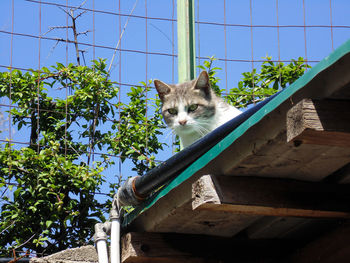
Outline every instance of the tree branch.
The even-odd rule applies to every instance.
[[[113,55],[108,69],[108,73],[109,75],[112,67],[113,61],[114,63],[115,56],[119,46],[124,33],[129,22],[130,18],[134,11],[137,5],[138,1],[139,0],[136,0],[132,9],[130,13],[124,26],[118,41],[116,47],[115,47]]]
[[[72,18],[71,14],[67,11],[61,7],[59,6],[57,7],[60,9],[65,13]]]
[[[70,26],[56,26],[52,27],[49,27],[49,30],[45,33],[41,35],[44,36],[50,32],[56,29],[64,29],[73,28]]]
[[[75,15],[75,19],[79,18],[79,17],[87,12],[85,9],[82,13],[81,11],[76,17]]]
[[[88,35],[86,34],[91,32],[91,30],[85,30],[87,31],[77,33],[77,36],[84,34],[86,36]]]
[[[145,157],[145,159],[146,159],[148,163],[152,163],[152,160],[147,157],[147,156],[143,154],[133,146],[131,144],[131,148],[135,151],[141,156]]]
[[[79,9],[85,4],[87,0],[86,0],[81,3],[83,4],[81,4],[77,7],[71,10],[76,11],[78,9]]]

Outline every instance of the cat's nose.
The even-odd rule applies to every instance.
[[[188,120],[181,120],[180,119],[179,124],[183,126],[186,125],[187,121]]]

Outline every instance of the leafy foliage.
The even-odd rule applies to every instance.
[[[278,91],[293,83],[297,79],[304,74],[305,70],[311,66],[305,64],[305,60],[301,57],[296,60],[292,59],[290,64],[285,65],[283,62],[274,63],[271,59],[271,57],[266,57],[265,61],[263,62],[259,73],[255,68],[252,72],[246,72],[242,73],[243,79],[238,82],[238,86],[231,89],[225,99],[231,104],[238,108],[243,108],[261,101],[265,99],[265,98],[274,94]]]
[[[82,245],[87,237],[92,235],[92,228],[97,218],[103,221],[102,206],[94,198],[94,193],[98,191],[102,180],[100,172],[104,169],[98,165],[93,170],[87,166],[73,164],[70,156],[64,157],[60,152],[60,142],[51,140],[45,135],[41,142],[49,146],[38,153],[29,147],[25,147],[19,150],[9,149],[8,144],[0,153],[1,170],[0,174],[2,178],[16,182],[12,198],[3,197],[4,203],[1,208],[1,229],[8,228],[2,235],[0,246],[14,245],[15,246],[29,240],[25,247],[38,252],[49,252],[62,249],[76,245]],[[12,222],[16,222],[11,227]]]
[[[209,59],[205,61],[204,60],[203,65],[196,66],[199,68],[203,70],[206,70],[209,76],[211,87],[218,96],[221,96],[223,90],[218,86],[218,84],[220,81],[220,80],[216,75],[218,70],[221,70],[221,68],[217,67],[213,67],[213,64],[215,60],[218,60],[213,56],[207,58]]]
[[[134,165],[133,169],[139,174],[141,174],[156,166],[154,154],[163,149],[163,145],[158,140],[158,136],[162,134],[162,130],[165,126],[162,120],[160,101],[159,99],[147,99],[145,93],[150,91],[151,80],[148,84],[142,82],[140,83],[144,86],[132,87],[130,92],[126,94],[130,100],[129,104],[121,103],[118,105],[121,110],[118,123],[111,127],[114,131],[118,125],[118,133],[114,134],[109,132],[110,149],[116,154],[120,153],[122,162],[127,158],[131,158]],[[150,113],[147,105],[153,107],[153,112]]]
[[[225,100],[232,105],[238,108],[245,108],[251,105],[259,102],[272,95],[291,84],[301,76],[303,75],[306,69],[311,67],[305,63],[305,60],[301,57],[296,60],[292,59],[290,64],[286,65],[282,62],[274,63],[271,57],[266,56],[259,73],[256,68],[251,72],[242,72],[243,79],[238,82],[238,87],[231,88],[228,93],[224,95]],[[213,64],[216,59],[215,57],[208,57],[208,60],[198,67],[208,72],[212,88],[217,95],[223,96],[224,90],[219,88],[218,84],[220,80],[216,75],[218,70],[222,69],[218,67],[213,67]]]
[[[81,245],[91,238],[94,224],[105,220],[103,216],[108,204],[99,203],[95,197],[104,180],[103,171],[115,163],[108,155],[121,156],[122,161],[130,157],[135,165],[134,170],[141,174],[155,166],[154,156],[164,145],[157,140],[163,126],[159,106],[159,101],[145,98],[144,93],[150,89],[144,82],[138,87],[132,87],[129,96],[130,104],[117,103],[118,89],[117,84],[110,81],[104,60],[97,60],[91,67],[72,65],[65,66],[59,63],[51,69],[42,68],[40,72],[32,71],[24,73],[18,70],[0,73],[0,96],[10,98],[14,106],[10,111],[13,123],[20,132],[29,134],[30,146],[21,148],[7,143],[0,146],[0,184],[1,190],[0,230],[1,234],[0,249],[6,249],[22,247],[38,253],[52,253],[70,247]],[[152,117],[146,117],[147,106],[153,107]],[[112,184],[111,195],[119,185],[121,178],[117,178],[119,182]],[[96,157],[93,153],[97,150],[103,153]],[[51,94],[62,94],[64,98],[55,97]]]

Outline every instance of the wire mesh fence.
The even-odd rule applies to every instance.
[[[151,126],[159,120],[154,118],[156,93],[150,80],[157,78],[169,83],[177,83],[177,39],[176,0],[97,1],[93,0],[75,1],[8,0],[1,3],[0,29],[1,48],[0,63],[1,72],[10,73],[6,83],[2,74],[0,110],[0,138],[2,152],[31,147],[38,152],[44,149],[45,135],[41,133],[55,115],[60,121],[60,132],[56,122],[55,131],[65,138],[59,148],[67,155],[74,154],[74,163],[94,167],[94,162],[108,160],[109,164],[102,173],[105,181],[91,193],[102,203],[109,199],[112,184],[112,192],[116,190],[121,180],[136,174],[133,160],[162,162],[173,154],[173,137],[168,130],[157,136],[162,145],[151,161],[150,150],[143,152],[132,144],[143,144],[142,150],[154,147],[148,136],[149,129],[142,130],[141,126]],[[350,26],[346,12],[350,4],[345,0],[310,0],[288,1],[277,0],[259,1],[231,1],[227,0],[213,1],[197,0],[195,4],[196,28],[196,62],[201,66],[210,56],[215,56],[214,66],[222,69],[216,71],[224,95],[237,86],[243,72],[258,71],[268,55],[274,63],[289,63],[303,56],[304,62],[312,66],[349,38]],[[84,71],[87,77],[99,70],[107,78],[102,81],[115,89],[114,96],[104,98],[105,107],[110,107],[100,119],[102,108],[98,102],[92,101],[72,127],[66,123],[76,115],[77,109],[71,107],[77,91],[78,80],[73,79],[77,69],[72,67],[67,71],[70,64],[90,67],[93,71]],[[117,150],[111,151],[105,144],[99,147],[97,139],[99,134],[106,134],[113,129],[113,133],[119,133],[124,121],[127,117],[125,109],[132,103],[130,93],[142,94],[144,101],[137,97],[135,106],[144,107],[142,123],[132,125],[147,135],[139,140],[135,137],[129,146],[129,154],[122,150],[122,138],[113,137],[108,143],[116,143]],[[13,176],[3,176],[0,189],[1,205],[12,200],[14,191],[20,186]],[[35,73],[30,86],[34,95],[24,104],[25,92],[19,89],[24,82],[22,75]],[[2,175],[14,173],[16,164],[12,159],[10,163],[1,163]],[[13,241],[2,247],[3,251],[12,246],[17,249],[26,247]],[[92,67],[99,58],[106,59],[105,68]],[[19,164],[17,171],[18,175],[26,173]],[[15,220],[6,227],[20,223]],[[90,119],[82,117],[91,112]],[[49,96],[52,105],[46,105]],[[128,115],[135,111],[129,108]],[[20,70],[22,76],[14,74]],[[90,94],[84,94],[87,101]],[[32,239],[38,239],[39,232]],[[106,140],[106,135],[98,140]],[[8,231],[4,226],[0,231]]]

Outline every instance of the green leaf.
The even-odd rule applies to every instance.
[[[49,227],[52,225],[53,221],[49,220],[47,220],[46,223],[45,223],[47,228],[51,228]]]

